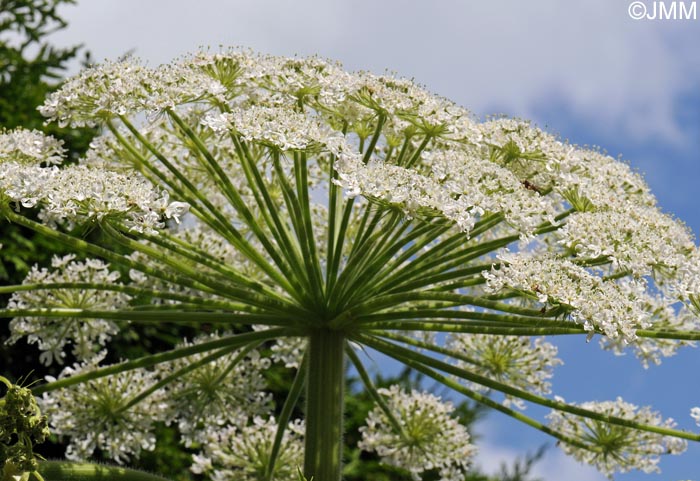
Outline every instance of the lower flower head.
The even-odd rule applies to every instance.
[[[408,469],[414,479],[418,480],[424,471],[433,470],[439,471],[441,481],[457,481],[463,479],[463,471],[467,469],[476,450],[470,441],[470,436],[465,427],[451,416],[454,409],[451,403],[445,403],[432,394],[413,391],[406,393],[395,385],[388,389],[380,389],[379,393],[386,397],[387,405],[402,429],[402,433],[396,432],[386,413],[379,406],[370,412],[367,418],[367,425],[361,428],[362,436],[359,447],[366,451],[375,451],[384,463],[403,468]]]

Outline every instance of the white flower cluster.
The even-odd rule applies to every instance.
[[[78,360],[88,360],[95,355],[118,330],[117,324],[109,320],[98,319],[39,317],[16,317],[10,323],[11,336],[7,342],[13,343],[24,337],[31,343],[36,343],[42,352],[39,359],[45,366],[55,362],[62,363],[65,356],[65,346],[72,345],[72,353]],[[130,296],[122,292],[99,289],[81,288],[18,291],[13,294],[8,305],[8,309],[55,308],[94,310],[113,310],[125,307],[130,302]],[[109,269],[109,265],[97,259],[88,259],[83,262],[74,261],[75,256],[71,254],[60,258],[54,257],[52,264],[53,270],[34,266],[24,280],[22,284],[87,283],[99,287],[106,284],[115,284],[120,274]]]
[[[144,111],[150,114],[155,114],[180,104],[198,101],[204,99],[217,99],[222,100],[225,89],[221,84],[193,66],[184,64],[165,65],[155,69],[148,69],[135,60],[130,58],[116,62],[110,62],[87,69],[77,76],[66,81],[59,90],[50,95],[43,106],[39,108],[40,112],[50,120],[57,121],[60,126],[93,126],[117,116],[128,115]]]
[[[584,198],[595,208],[599,208],[616,210],[630,205],[647,206],[653,206],[657,203],[641,175],[632,171],[629,165],[595,150],[580,150],[572,148],[570,154],[558,165],[551,167],[559,186],[556,190],[569,199],[569,193],[575,191]]]
[[[38,164],[43,163],[56,165],[61,163],[64,159],[65,149],[63,146],[63,141],[59,140],[35,130],[16,129],[11,131],[4,132],[0,132],[0,161],[4,162],[11,161],[28,164]]]
[[[700,426],[700,407],[693,407],[691,410],[691,416],[695,421],[698,426]]]
[[[644,310],[650,314],[651,327],[663,331],[696,331],[700,329],[700,320],[685,306],[677,307],[669,304],[669,300],[658,294],[651,294],[646,292],[642,284],[623,279],[616,283],[623,291],[627,291],[631,297],[636,297]],[[622,338],[602,337],[599,342],[602,348],[613,351],[617,355],[624,355],[630,348],[642,364],[645,369],[652,365],[660,365],[662,358],[674,356],[681,346],[696,347],[696,342],[683,340],[665,339],[652,339],[639,337],[631,341]]]
[[[271,359],[275,362],[283,363],[286,368],[299,369],[307,343],[306,339],[302,338],[285,338],[283,339],[276,340],[271,349]]]
[[[399,386],[395,385],[388,389],[379,389],[379,393],[385,397],[388,407],[400,424],[403,433],[397,433],[383,410],[377,406],[366,418],[366,426],[360,428],[362,438],[358,445],[363,450],[377,453],[383,463],[409,470],[415,481],[419,480],[424,471],[437,470],[441,481],[458,481],[462,480],[476,450],[465,427],[451,415],[454,409],[451,403],[442,402],[440,398],[428,393],[422,393],[414,390],[410,393],[405,393]]]
[[[447,341],[447,347],[470,358],[470,363],[460,360],[456,361],[456,365],[469,371],[525,391],[548,395],[551,386],[548,381],[552,376],[554,367],[564,363],[557,357],[557,347],[541,338],[532,339],[525,337],[466,334],[451,334]],[[525,409],[523,400],[506,395],[504,402],[506,406],[514,405],[521,409]],[[482,391],[488,391],[487,387],[474,383],[469,383],[470,388]]]
[[[193,456],[193,465],[191,469],[194,473],[207,475],[214,481],[257,481],[264,479],[278,425],[274,418],[255,417],[249,426],[211,430],[203,444],[202,452]],[[297,420],[289,423],[284,433],[279,453],[272,473],[274,481],[298,481],[298,469],[303,468],[303,449],[304,423]]]
[[[492,160],[512,172],[520,179],[529,183],[530,187],[545,191],[550,189],[562,196],[579,211],[586,204],[588,208],[605,209],[629,208],[629,204],[653,207],[656,202],[644,180],[639,174],[633,172],[628,165],[598,151],[578,148],[568,144],[522,120],[501,118],[476,125],[478,133],[470,139],[475,145],[486,147]]]
[[[346,145],[344,137],[338,132],[333,131],[317,120],[302,113],[283,108],[251,105],[244,108],[237,108],[231,112],[208,115],[200,122],[218,133],[232,131],[239,133],[246,141],[254,141],[269,145],[284,150],[303,150],[322,147],[333,153],[338,153],[342,148],[349,149]]]
[[[688,257],[688,261],[680,268],[677,276],[668,284],[668,290],[678,299],[686,303],[696,316],[700,316],[700,247],[696,247]]]
[[[163,415],[166,411],[166,393],[162,390],[157,390],[142,401],[130,407],[126,408],[128,402],[143,391],[154,385],[157,380],[152,372],[140,369],[101,378],[70,387],[46,393],[40,401],[43,412],[50,418],[52,433],[70,438],[66,454],[67,458],[73,460],[86,460],[97,450],[102,451],[112,459],[121,464],[139,456],[142,450],[153,450],[156,444],[155,425],[158,421],[163,421]],[[96,358],[89,363],[65,368],[57,378],[61,379],[76,375],[95,368],[100,359]],[[47,377],[47,381],[53,381],[52,377]]]
[[[152,370],[141,369],[131,370],[49,392],[43,395],[42,404],[52,423],[54,433],[69,439],[67,455],[69,459],[85,460],[98,450],[120,463],[138,457],[141,451],[155,449],[155,423],[176,424],[185,447],[204,446],[192,469],[196,472],[204,472],[206,464],[215,471],[209,473],[216,479],[258,479],[265,469],[277,426],[272,418],[266,421],[273,409],[271,396],[265,392],[266,383],[263,374],[271,361],[253,350],[238,360],[239,350],[203,364],[159,387],[155,384],[171,377],[175,372],[199,362],[212,352],[205,352],[158,365]],[[294,420],[289,426],[276,469],[276,479],[290,479],[302,461],[303,423]],[[58,379],[64,379],[96,369],[107,353],[103,350],[86,362],[62,369]],[[218,340],[218,334],[200,337],[178,347],[192,347],[204,342]],[[148,391],[148,395],[132,406],[130,401]],[[252,477],[248,478],[226,478],[231,472]],[[236,455],[227,458],[229,448]],[[49,376],[48,382],[56,380]]]
[[[431,173],[426,175],[417,170],[391,164],[375,159],[364,165],[360,155],[349,153],[340,155],[336,164],[339,175],[339,184],[348,191],[349,195],[363,195],[399,206],[409,213],[420,213],[421,209],[426,209],[434,214],[438,213],[451,220],[462,230],[468,234],[480,216],[487,212],[502,212],[507,220],[524,234],[531,234],[536,226],[547,220],[553,220],[554,208],[547,199],[528,189],[508,170],[488,161],[480,159],[474,149],[433,151],[425,155],[423,161],[431,166]]]
[[[591,446],[591,450],[561,442],[559,444],[564,451],[580,461],[594,466],[611,479],[614,472],[624,473],[634,469],[640,470],[646,473],[659,472],[658,464],[660,460],[659,456],[665,454],[680,454],[686,450],[687,442],[678,438],[616,425],[601,421],[583,418],[555,410],[548,415],[550,427],[565,435],[582,440]],[[663,420],[660,414],[647,407],[640,408],[619,398],[614,401],[594,402],[581,403],[581,408],[607,415],[630,420],[640,424],[670,428],[675,426],[673,419]]]
[[[249,353],[231,369],[231,365],[239,353],[236,351],[208,363],[173,380],[167,387],[167,417],[176,423],[185,445],[189,446],[203,441],[207,431],[217,428],[222,429],[231,425],[243,427],[251,417],[268,414],[271,409],[271,396],[265,392],[266,384],[262,371],[269,367],[270,361],[254,350]],[[188,357],[170,363],[158,365],[156,371],[159,376],[163,377],[202,359],[207,353]],[[214,340],[220,336],[211,335],[199,337],[192,343],[185,343],[182,347]]]
[[[128,229],[138,232],[157,233],[156,229],[163,227],[163,218],[172,218],[177,221],[188,209],[188,204],[181,202],[171,202],[167,191],[160,191],[136,172],[120,173],[78,165],[70,165],[64,168],[52,167],[30,166],[11,161],[2,163],[3,168],[0,172],[0,191],[8,201],[13,201],[25,207],[41,206],[40,216],[45,223],[53,226],[67,223],[69,227],[75,224],[112,218],[120,220]]]
[[[547,254],[537,256],[527,252],[504,254],[499,257],[503,263],[489,271],[483,272],[489,292],[496,293],[505,288],[513,289],[535,297],[541,303],[561,304],[570,309],[570,317],[589,331],[600,330],[607,336],[614,338],[621,337],[628,342],[636,340],[636,329],[650,327],[650,313],[644,310],[636,294],[637,290],[628,288],[637,282],[630,280],[627,288],[623,288],[616,282],[596,275],[566,259]]]
[[[695,247],[691,234],[684,225],[652,207],[627,205],[617,210],[602,210],[591,212],[578,212],[570,216],[565,226],[558,231],[562,244],[573,249],[581,256],[594,258],[607,256],[615,269],[628,270],[637,276],[650,275],[655,266],[662,269],[677,269],[686,263],[687,253]]]

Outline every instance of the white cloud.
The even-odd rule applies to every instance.
[[[534,476],[538,476],[545,480],[565,479],[568,481],[607,481],[607,478],[591,467],[577,462],[559,450],[553,450],[538,464],[534,466],[533,473]]]
[[[344,61],[350,68],[380,71],[387,67],[427,84],[433,90],[479,112],[491,113],[494,109],[533,118],[555,100],[562,109],[604,132],[610,131],[636,140],[654,138],[681,146],[685,141],[684,133],[673,112],[680,95],[699,85],[700,60],[695,49],[700,37],[697,22],[633,20],[627,14],[627,0],[594,0],[564,3],[558,0],[469,2],[446,0],[431,2],[396,0],[376,1],[310,0],[247,0],[241,1],[219,0],[124,0],[117,2],[81,2],[78,7],[64,10],[70,27],[55,38],[65,44],[85,42],[98,59],[118,56],[132,48],[142,57],[158,64],[203,45],[243,45],[275,54],[319,54]]]
[[[565,479],[569,481],[608,481],[605,477],[592,467],[580,464],[556,448],[550,448],[542,459],[534,465],[531,473],[531,477],[538,477],[546,481]],[[517,458],[522,458],[525,453],[508,447],[502,444],[496,445],[483,440],[477,443],[479,451],[475,459],[475,465],[480,467],[486,474],[497,474],[503,463],[510,467]]]

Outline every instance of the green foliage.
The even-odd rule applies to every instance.
[[[53,125],[44,127],[43,118],[36,110],[48,94],[58,87],[70,61],[76,58],[82,47],[56,48],[45,41],[47,35],[67,25],[57,12],[58,8],[65,4],[73,4],[75,0],[0,0],[0,128],[10,129],[20,126],[29,129],[41,130],[63,140],[71,159],[75,159],[86,150],[96,132],[92,129],[64,129]],[[2,222],[0,226],[0,244],[4,245],[0,252],[0,281],[10,284],[20,282],[31,266],[36,263],[43,264],[55,253],[61,253],[64,249],[49,241],[41,240],[25,229]]]
[[[93,129],[72,129],[60,128],[54,125],[45,126],[43,117],[35,110],[43,102],[46,96],[58,87],[69,63],[78,56],[81,46],[75,46],[68,48],[58,48],[46,42],[45,37],[54,31],[64,28],[66,24],[57,11],[61,5],[74,4],[74,0],[0,0],[0,126],[9,129],[21,126],[25,128],[41,130],[63,140],[70,154],[69,158],[75,159],[86,150],[95,133]],[[86,53],[84,62],[88,62],[90,55]]]
[[[92,129],[64,129],[53,125],[44,127],[43,118],[36,110],[48,94],[58,87],[70,61],[76,58],[81,47],[56,48],[45,41],[47,35],[67,25],[57,12],[59,6],[66,4],[73,4],[75,0],[0,0],[0,128],[10,129],[20,126],[25,128],[42,130],[64,141],[64,145],[68,150],[70,159],[75,159],[86,150],[96,132]],[[56,253],[61,253],[65,250],[53,242],[42,240],[26,229],[0,222],[0,243],[3,247],[0,251],[0,281],[11,284],[20,282],[34,263],[44,264]]]
[[[5,480],[16,478],[22,473],[31,473],[37,471],[38,465],[33,448],[35,444],[43,443],[49,434],[48,421],[41,413],[34,397],[30,389],[12,383],[0,375],[0,383],[4,384],[6,389],[5,395],[0,400],[0,465],[2,469],[0,473],[0,479]]]

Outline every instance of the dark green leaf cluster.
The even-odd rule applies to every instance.
[[[3,472],[32,472],[37,470],[38,464],[33,450],[33,446],[44,442],[49,435],[48,422],[47,417],[42,415],[30,389],[13,384],[0,376],[0,380],[6,385],[7,391],[0,401],[0,463],[3,467]]]
[[[0,0],[0,130],[20,127],[41,130],[63,140],[70,159],[75,159],[85,152],[96,132],[91,129],[65,129],[50,125],[45,126],[43,117],[36,110],[48,94],[58,88],[70,62],[76,58],[82,47],[58,48],[46,42],[46,36],[66,26],[58,11],[60,6],[74,4],[74,0]],[[64,249],[51,241],[43,241],[28,230],[7,223],[0,219],[0,278],[0,282],[12,284],[20,282],[34,263],[46,264],[53,254],[62,253]]]

